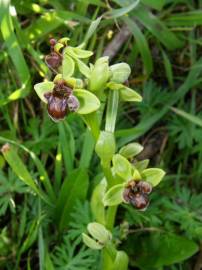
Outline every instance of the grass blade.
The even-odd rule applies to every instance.
[[[172,107],[171,110],[176,113],[176,114],[181,116],[186,119],[192,123],[201,127],[202,127],[202,119],[196,116],[191,114],[179,109]]]
[[[148,76],[153,70],[153,63],[151,54],[147,41],[145,37],[136,23],[129,18],[123,18],[124,21],[127,25],[129,29],[135,38],[137,45],[138,48],[140,52],[144,65],[146,71]]]

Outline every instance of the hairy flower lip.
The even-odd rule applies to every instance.
[[[149,203],[149,196],[147,196],[151,193],[152,189],[151,185],[147,182],[143,180],[135,181],[136,180],[132,180],[128,182],[123,192],[123,198],[125,202],[131,204],[137,209],[143,211],[148,207]]]

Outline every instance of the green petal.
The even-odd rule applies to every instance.
[[[54,83],[49,81],[50,82],[45,82],[39,83],[34,85],[34,88],[36,92],[39,97],[43,102],[47,103],[47,101],[45,97],[44,96],[45,93],[53,91],[54,85]]]

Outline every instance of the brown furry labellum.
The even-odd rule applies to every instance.
[[[149,204],[149,199],[148,194],[150,194],[152,190],[152,188],[151,184],[147,182],[142,180],[140,181],[131,180],[129,182],[124,190],[123,195],[125,202],[132,204],[136,209],[141,210],[145,210]]]
[[[51,93],[47,93],[45,96],[47,100],[48,104],[47,108],[49,116],[50,116],[52,120],[56,122],[64,119],[67,114],[68,110],[67,102],[67,98],[64,96],[59,95],[55,92]]]
[[[47,106],[48,113],[52,120],[56,122],[63,120],[68,113],[69,112],[73,112],[77,111],[80,105],[78,100],[73,94],[73,89],[72,89],[66,85],[64,80],[59,80],[55,85],[53,92],[49,92],[45,94],[44,95],[44,96],[47,100],[48,105]]]

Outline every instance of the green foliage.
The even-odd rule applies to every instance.
[[[81,242],[75,241],[71,241],[69,237],[65,236],[62,244],[55,249],[52,257],[53,259],[53,263],[56,269],[74,270],[79,269],[83,270],[92,269],[96,269],[96,254],[89,249],[86,249],[84,246],[80,247],[79,244]]]
[[[171,265],[178,262],[182,261],[196,253],[198,249],[197,245],[192,241],[183,237],[174,234],[168,233],[158,233],[156,232],[148,236],[143,237],[139,237],[140,244],[136,250],[137,256],[135,263],[137,265],[142,269],[146,269],[157,268],[161,267],[165,265]],[[132,239],[128,240],[131,241]]]
[[[7,177],[3,172],[0,172],[0,214],[1,216],[5,214],[8,208],[9,208],[11,212],[15,213],[16,212],[15,195],[18,194],[23,194],[28,192],[29,190],[26,185],[22,182],[21,182],[9,169]]]
[[[76,169],[70,173],[68,178],[64,181],[59,194],[58,197],[55,212],[55,219],[58,225],[60,231],[66,228],[71,219],[71,213],[74,208],[75,204],[77,200],[84,200],[86,197],[87,192],[89,183],[88,176],[86,170],[82,169]],[[69,194],[69,196],[66,195]]]

